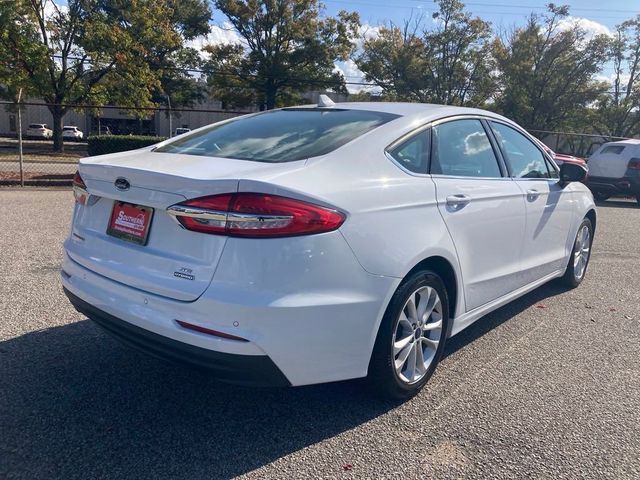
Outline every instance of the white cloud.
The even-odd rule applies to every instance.
[[[603,35],[612,36],[611,30],[606,26],[593,20],[581,17],[576,17],[570,16],[560,20],[557,27],[561,30],[568,30],[578,24],[586,33],[586,40],[588,41],[594,38],[595,36],[605,34]]]
[[[224,22],[222,26],[212,25],[209,34],[206,36],[202,36],[187,42],[187,46],[200,51],[206,46],[210,44],[218,45],[219,44],[225,45],[234,44],[243,44],[245,43],[238,33],[235,30],[230,22]]]

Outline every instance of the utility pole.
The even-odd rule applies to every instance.
[[[20,182],[22,187],[24,187],[24,180],[23,157],[22,132],[22,125],[21,104],[20,106],[22,95],[23,89],[19,88],[17,100],[17,104],[18,110],[17,114],[18,118],[18,145],[19,153],[20,175]]]

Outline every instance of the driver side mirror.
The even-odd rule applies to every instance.
[[[568,184],[572,182],[580,182],[584,181],[587,175],[588,171],[587,167],[579,164],[564,162],[560,168],[560,183],[564,185]]]

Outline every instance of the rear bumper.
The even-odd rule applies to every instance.
[[[591,191],[596,192],[613,195],[631,195],[635,196],[640,195],[640,176],[627,176],[619,178],[599,177],[593,177],[589,176],[587,180],[587,185]]]
[[[64,288],[65,293],[76,310],[95,322],[110,334],[127,345],[150,354],[176,362],[185,364],[210,371],[217,379],[231,383],[252,386],[260,386],[283,387],[292,385],[268,356],[264,355],[244,355],[225,353],[202,348],[175,340],[149,331],[122,320],[91,305]]]

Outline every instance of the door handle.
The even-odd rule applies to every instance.
[[[446,197],[446,203],[447,205],[456,209],[460,209],[470,203],[472,197],[462,194],[451,195]]]
[[[530,189],[526,191],[527,195],[527,199],[530,201],[534,201],[540,196],[540,192],[538,190],[534,189]]]

